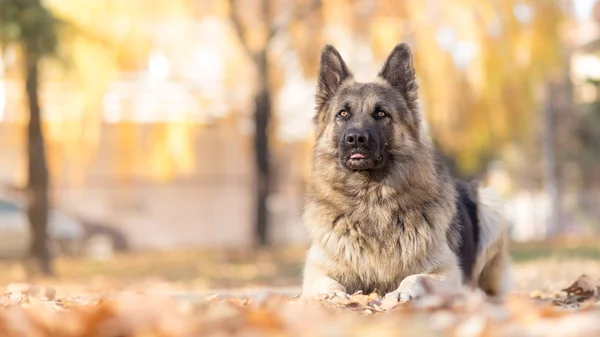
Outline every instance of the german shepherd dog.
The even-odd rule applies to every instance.
[[[302,297],[324,294],[377,293],[403,301],[409,301],[425,294],[422,278],[440,285],[458,288],[464,285],[481,289],[490,296],[503,296],[510,284],[506,231],[499,198],[491,189],[453,179],[435,151],[418,106],[418,89],[410,48],[402,42],[391,53],[374,82],[358,83],[337,50],[328,44],[321,49],[316,98],[316,137],[309,190],[303,213],[303,220],[311,241],[304,268]]]

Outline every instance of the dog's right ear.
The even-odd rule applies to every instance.
[[[318,73],[318,81],[316,97],[317,108],[320,110],[323,106],[336,92],[343,81],[353,76],[338,51],[332,45],[325,45],[321,51],[319,68]]]

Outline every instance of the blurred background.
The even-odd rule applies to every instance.
[[[503,193],[516,259],[551,254],[559,243],[576,253],[599,257],[597,241],[593,241],[600,227],[600,3],[595,0],[465,0],[461,1],[341,0],[0,0],[0,255],[10,261],[34,261],[32,269],[66,278],[84,275],[162,275],[171,279],[194,279],[221,286],[280,279],[280,285],[297,283],[307,239],[300,219],[305,183],[309,176],[318,53],[325,42],[337,47],[360,82],[373,79],[390,51],[399,41],[411,44],[421,90],[421,106],[435,142],[445,154],[456,175],[466,179],[480,178]],[[23,269],[10,265],[12,279],[25,277]]]

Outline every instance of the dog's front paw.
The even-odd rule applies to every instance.
[[[337,291],[332,291],[322,292],[314,296],[313,299],[322,300],[327,300],[332,299],[337,297],[340,298],[345,299],[349,299],[350,295],[343,291],[339,291],[335,290]]]
[[[389,298],[396,299],[399,303],[403,303],[412,301],[418,298],[419,297],[417,293],[413,291],[404,291],[396,290],[385,295],[385,299],[391,299]]]
[[[334,291],[328,291],[320,292],[309,294],[302,294],[302,298],[306,299],[319,300],[327,300],[332,299],[337,297],[345,299],[349,299],[350,295],[343,291],[336,290]]]
[[[340,298],[349,299],[351,296],[347,293],[343,291],[331,291],[326,293],[327,294],[329,298],[340,297]]]

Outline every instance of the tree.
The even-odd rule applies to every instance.
[[[40,61],[46,56],[51,55],[56,51],[57,39],[56,31],[58,22],[51,12],[44,7],[39,0],[0,0],[0,31],[2,44],[16,43],[20,47],[25,81],[25,89],[30,113],[29,118],[27,136],[28,179],[27,190],[28,200],[27,211],[32,237],[30,249],[30,254],[37,262],[39,271],[45,275],[52,275],[53,271],[50,251],[48,247],[47,230],[49,207],[49,177],[46,156],[44,137],[42,130],[41,113],[38,94],[39,90],[39,75]]]
[[[254,225],[255,245],[264,246],[268,244],[268,226],[269,220],[267,202],[271,187],[271,177],[269,139],[269,130],[272,111],[271,92],[274,86],[271,82],[269,51],[271,41],[280,33],[291,26],[293,22],[304,20],[322,6],[320,0],[313,0],[308,4],[301,6],[299,1],[289,1],[285,3],[272,0],[259,0],[258,5],[255,9],[262,24],[260,33],[254,33],[260,37],[252,36],[247,32],[249,25],[242,14],[240,1],[229,0],[230,12],[230,17],[238,37],[243,48],[256,70],[256,91],[254,97],[254,119],[255,123],[254,152],[256,167],[256,191],[255,200],[256,204]],[[273,13],[278,9],[278,13]]]

